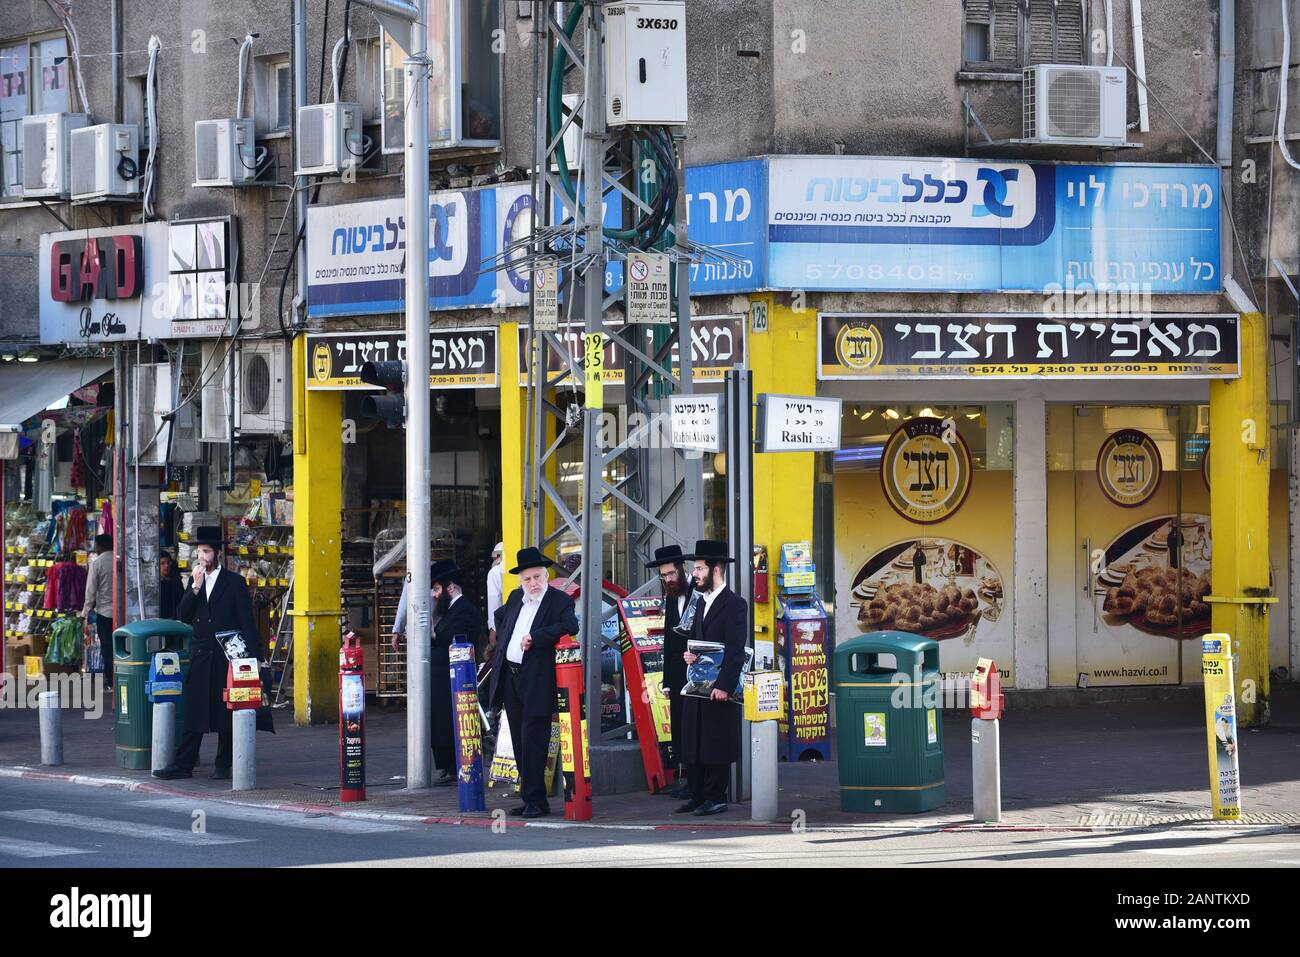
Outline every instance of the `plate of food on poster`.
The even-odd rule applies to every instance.
[[[1102,620],[1111,627],[1128,626],[1152,636],[1180,639],[1198,638],[1210,629],[1211,609],[1206,597],[1211,593],[1210,564],[1211,542],[1208,516],[1185,513],[1180,516],[1165,515],[1136,524],[1114,539],[1104,552],[1104,564],[1093,576],[1095,601]]]
[[[873,554],[853,578],[851,602],[859,629],[864,632],[894,630],[912,633],[934,640],[960,638],[971,644],[982,623],[997,623],[1005,601],[1002,576],[987,558],[963,543],[939,538],[926,538],[895,543]]]

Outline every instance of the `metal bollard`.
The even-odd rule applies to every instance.
[[[175,714],[176,706],[173,701],[156,701],[152,707],[151,770],[157,771],[171,766],[174,757],[175,745]]]
[[[1000,719],[972,718],[972,748],[973,817],[976,822],[997,823],[1001,821],[1000,744]]]
[[[749,722],[752,766],[752,793],[751,818],[755,821],[775,821],[778,815],[778,757],[779,743],[778,722],[774,720]]]
[[[62,714],[59,704],[58,693],[54,691],[39,692],[38,700],[41,746],[41,764],[47,766],[63,765]]]
[[[255,709],[239,709],[232,712],[233,734],[232,790],[238,791],[256,789],[255,751],[256,737],[256,721],[257,713]]]

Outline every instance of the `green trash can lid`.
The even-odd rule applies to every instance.
[[[894,653],[898,651],[910,652],[918,656],[923,655],[925,651],[938,648],[938,642],[911,633],[896,631],[880,631],[864,634],[836,644],[836,656],[869,653]]]
[[[176,636],[192,638],[193,631],[190,625],[171,619],[144,619],[125,624],[114,631],[114,637],[122,636],[128,638],[145,638],[159,636]]]

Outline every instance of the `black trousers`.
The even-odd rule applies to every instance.
[[[101,656],[104,668],[103,677],[104,684],[111,688],[113,675],[113,621],[111,615],[100,615],[96,614],[96,630],[101,649]]]
[[[694,799],[715,802],[726,803],[731,764],[689,764],[687,768],[688,782]]]
[[[503,684],[504,707],[509,724],[512,744],[519,773],[521,799],[526,803],[548,807],[545,781],[545,767],[549,748],[552,720],[552,716],[533,717],[524,715],[522,690],[516,667],[507,662],[501,680]]]
[[[184,731],[179,743],[174,761],[176,767],[191,770],[197,765],[203,734],[199,732]],[[215,767],[220,770],[230,770],[232,763],[232,722],[227,722],[218,732],[218,745],[215,761]]]
[[[669,751],[669,757],[670,769],[675,768],[681,765],[681,729],[682,725],[681,712],[682,708],[680,692],[670,689],[669,694],[671,733],[671,741]]]
[[[430,698],[431,706],[431,742],[434,764],[438,771],[456,771],[455,735],[450,677],[449,648],[435,646],[431,648]]]

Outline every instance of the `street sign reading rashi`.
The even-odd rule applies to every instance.
[[[627,318],[630,323],[665,323],[671,320],[669,269],[669,259],[667,255],[632,251],[627,253],[626,286],[626,298]]]
[[[675,448],[712,452],[721,452],[721,432],[720,395],[678,395],[670,397],[672,443]]]
[[[760,394],[758,400],[757,452],[787,452],[832,451],[840,448],[842,403],[840,399]]]

